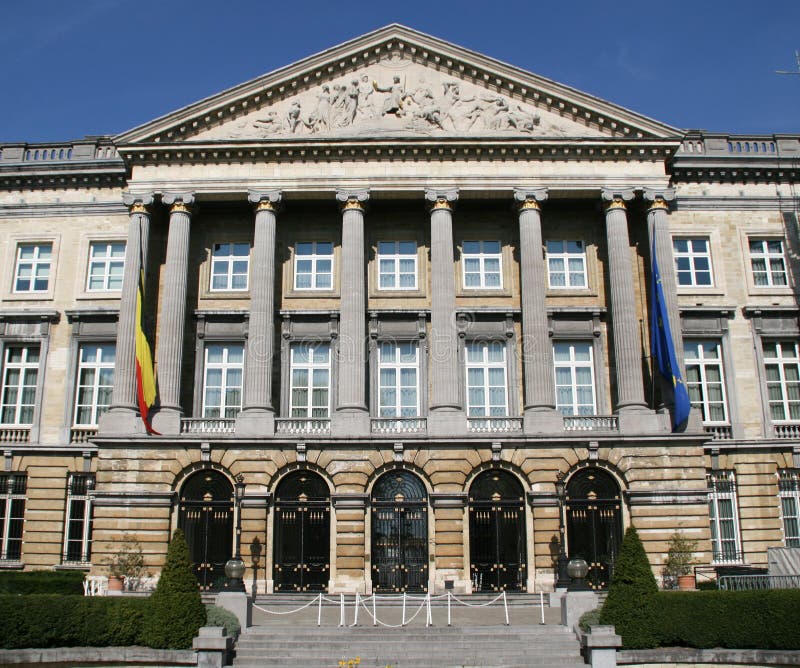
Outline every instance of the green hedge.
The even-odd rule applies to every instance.
[[[20,571],[0,572],[0,594],[51,594],[82,595],[85,573],[81,571],[53,571],[39,570],[37,571]]]
[[[87,646],[92,647],[143,645],[141,633],[149,606],[149,601],[145,598],[115,597],[82,597],[55,595],[0,595],[0,646],[7,649]]]

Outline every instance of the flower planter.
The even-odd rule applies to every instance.
[[[123,591],[124,585],[124,577],[118,576],[108,576],[108,585],[107,587],[108,591],[116,591],[120,592]]]
[[[678,585],[678,589],[682,591],[690,591],[696,589],[696,580],[695,575],[680,575],[677,577]]]

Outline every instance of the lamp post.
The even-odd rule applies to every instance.
[[[565,589],[569,586],[571,579],[568,574],[567,569],[569,561],[566,553],[565,544],[565,521],[564,517],[565,509],[566,487],[563,472],[558,472],[555,485],[559,514],[559,553],[557,563],[557,574],[556,589]]]
[[[241,518],[242,502],[244,497],[245,489],[244,476],[240,473],[236,479],[234,490],[234,496],[237,519],[236,523],[235,540],[235,554],[233,558],[228,560],[225,565],[225,573],[228,578],[224,588],[228,591],[241,592],[245,592],[245,588],[243,578],[245,571],[245,565],[241,557]]]

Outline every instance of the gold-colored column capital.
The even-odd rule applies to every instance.
[[[519,211],[530,210],[534,210],[541,211],[541,202],[548,200],[548,192],[547,188],[529,189],[518,188],[514,190],[514,197]]]
[[[162,203],[169,207],[170,207],[170,214],[181,213],[191,214],[191,208],[194,202],[194,197],[193,193],[164,193],[162,196]]]
[[[264,192],[258,191],[248,191],[248,201],[255,206],[255,211],[268,211],[277,212],[282,199],[282,192],[277,190]]]
[[[336,192],[336,198],[341,204],[342,211],[352,210],[365,211],[365,204],[369,198],[369,189],[347,190],[343,189]]]
[[[425,198],[430,204],[430,210],[452,210],[454,201],[457,201],[459,194],[457,189],[451,189],[438,190],[434,189],[426,189],[425,194]]]
[[[617,209],[626,210],[628,205],[625,203],[631,201],[634,197],[634,193],[633,189],[602,189],[601,196],[605,204],[605,210],[609,211]]]
[[[669,202],[675,200],[675,190],[671,188],[661,190],[647,189],[643,191],[644,200],[650,202],[648,210],[664,210],[669,211]]]
[[[149,215],[150,211],[148,207],[153,203],[153,193],[138,194],[127,192],[122,195],[123,202],[129,209],[129,214],[140,214]]]

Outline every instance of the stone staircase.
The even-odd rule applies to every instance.
[[[308,596],[259,597],[253,612],[254,625],[242,633],[237,643],[233,668],[264,668],[290,666],[294,668],[337,668],[342,665],[363,668],[376,668],[517,667],[577,668],[584,665],[576,637],[559,624],[560,610],[545,607],[545,624],[541,624],[542,611],[537,596],[517,595],[508,597],[509,626],[505,626],[505,609],[500,601],[482,607],[470,607],[451,601],[451,626],[447,626],[447,600],[434,600],[431,605],[432,626],[425,626],[427,607],[417,599],[407,599],[405,613],[402,607],[402,598],[380,599],[374,610],[381,624],[373,625],[371,602],[360,608],[357,626],[352,626],[355,616],[355,599],[347,596],[345,610],[346,627],[338,627],[342,612],[338,603],[326,602],[321,608]],[[472,606],[488,604],[494,597],[475,595],[461,598]],[[407,625],[401,628],[393,628],[401,624],[404,613]],[[303,605],[309,606],[296,612]]]

